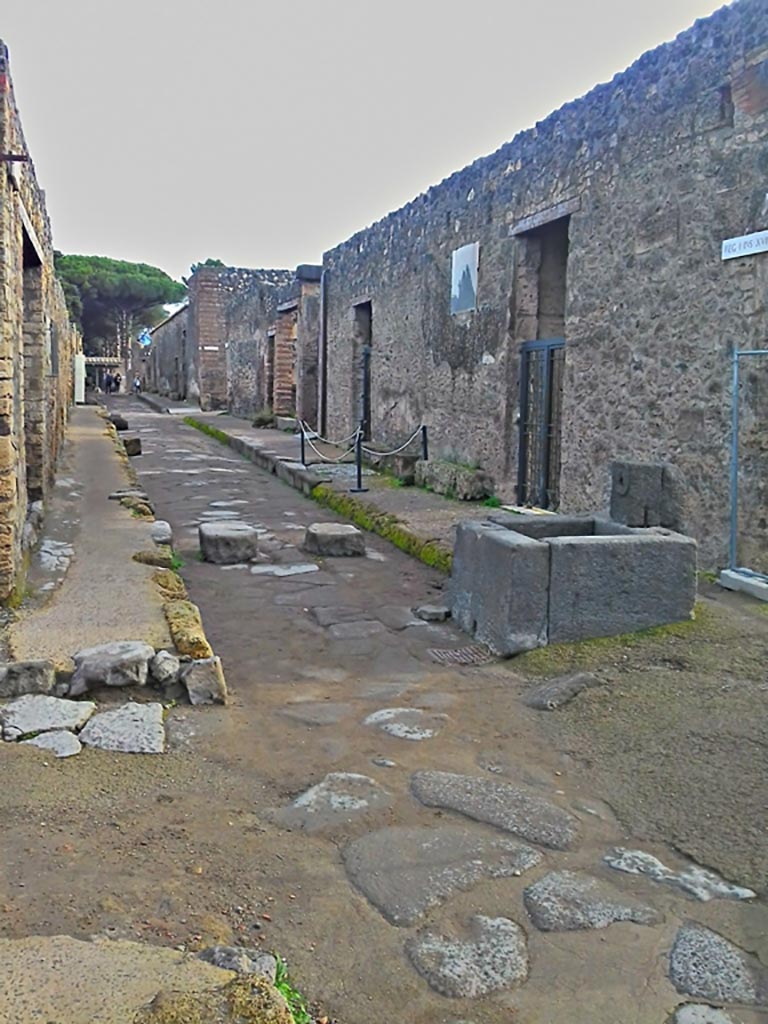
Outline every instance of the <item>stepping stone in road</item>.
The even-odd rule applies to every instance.
[[[283,577],[318,572],[319,567],[313,563],[303,563],[299,564],[276,564],[256,565],[251,568],[251,573],[255,575],[262,575],[278,577]]]
[[[406,942],[406,950],[415,968],[427,981],[432,988],[444,996],[456,998],[477,998],[499,990],[517,987],[526,981],[528,974],[528,960],[526,935],[515,922],[503,917],[494,918],[478,915],[469,920],[470,939],[462,939],[426,931]]]
[[[652,908],[628,897],[608,883],[604,883],[592,877],[568,871],[557,871],[548,874],[524,890],[523,897],[526,908],[535,926],[542,931],[560,931],[602,929],[615,922],[626,921],[647,925],[657,924],[662,920],[661,915]]]
[[[199,538],[202,555],[205,561],[217,564],[234,564],[250,560],[258,555],[258,534],[254,528],[240,522],[218,522],[202,522],[199,527]]]
[[[473,832],[465,827],[451,825],[436,828],[400,826],[384,828],[366,835],[348,844],[341,855],[350,881],[391,923],[400,927],[409,927],[417,923],[429,909],[443,902],[456,892],[467,891],[482,879],[519,876],[541,862],[541,853],[510,838]]]
[[[55,730],[42,733],[30,739],[22,741],[22,745],[33,745],[54,754],[58,758],[66,758],[80,753],[82,746],[77,737],[71,732],[64,730]]]
[[[743,950],[719,934],[695,922],[685,922],[678,931],[670,955],[670,979],[678,991],[697,998],[752,1006],[768,1004],[768,969],[753,955]]]
[[[576,818],[547,800],[531,795],[508,783],[498,780],[437,771],[415,772],[411,781],[412,792],[420,802],[428,806],[454,810],[469,817],[513,833],[528,841],[559,850],[570,848],[577,835],[578,825]]]
[[[159,703],[138,704],[129,703],[118,708],[94,715],[80,734],[79,738],[84,745],[110,751],[154,754],[163,753],[165,748],[165,731],[163,721],[163,706]]]
[[[356,817],[388,807],[391,802],[390,795],[370,777],[356,773],[335,772],[327,774],[322,781],[298,796],[285,808],[270,812],[270,819],[284,828],[313,831],[348,823]]]
[[[365,537],[360,530],[349,524],[327,523],[315,523],[308,527],[305,534],[304,548],[307,552],[318,555],[335,557],[344,556],[360,556],[365,555]]]
[[[392,736],[413,741],[419,741],[433,738],[438,735],[448,718],[443,714],[431,714],[420,709],[396,707],[382,709],[367,716],[364,720],[363,725],[375,726]]]
[[[0,709],[0,721],[4,740],[15,740],[24,735],[57,730],[70,730],[77,729],[84,725],[95,711],[96,705],[89,701],[75,701],[42,695],[25,695]]]
[[[671,1024],[736,1024],[734,1018],[720,1009],[704,1004],[687,1004],[677,1008]]]
[[[736,899],[741,900],[755,898],[757,894],[751,890],[728,882],[714,872],[706,870],[694,865],[678,872],[673,871],[655,857],[643,851],[623,848],[613,848],[602,858],[609,866],[617,870],[632,874],[642,874],[657,882],[675,886],[699,900],[706,901],[713,899]]]

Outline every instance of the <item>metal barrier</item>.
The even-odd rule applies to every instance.
[[[427,424],[421,424],[403,444],[390,451],[378,451],[363,445],[364,433],[363,425],[361,423],[352,434],[338,441],[334,441],[322,437],[316,432],[311,430],[305,421],[299,420],[300,440],[300,460],[302,465],[306,466],[306,449],[307,445],[324,464],[339,464],[354,451],[356,472],[356,486],[350,489],[352,493],[360,493],[369,490],[362,486],[362,465],[364,453],[370,457],[379,458],[389,457],[402,453],[417,437],[421,436],[421,457],[424,462],[429,459],[428,434]],[[335,458],[324,455],[312,442],[315,441],[335,447],[340,447],[345,444],[352,443],[342,454]]]

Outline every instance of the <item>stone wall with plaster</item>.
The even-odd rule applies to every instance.
[[[23,527],[30,503],[45,500],[52,486],[57,456],[63,439],[68,410],[73,398],[73,357],[82,344],[68,317],[63,292],[54,272],[51,229],[42,192],[26,145],[11,83],[8,50],[0,41],[0,170],[0,600],[10,596],[21,568]]]
[[[429,423],[432,453],[490,470],[505,497],[516,497],[521,342],[561,335],[566,343],[562,422],[561,509],[578,512],[606,508],[612,459],[670,463],[686,481],[685,528],[698,538],[705,566],[724,564],[727,543],[731,348],[763,344],[768,336],[768,254],[721,262],[721,240],[768,227],[768,8],[763,0],[738,0],[638,60],[630,68],[420,196],[404,207],[325,254],[327,329],[327,431],[332,437],[351,432],[359,416],[361,310],[370,302],[372,439],[385,444],[400,442],[421,422]],[[751,550],[768,550],[766,444],[756,434],[744,455],[752,482],[744,491],[743,515],[749,523]],[[452,251],[480,243],[476,310],[450,314]],[[755,382],[753,406],[761,402]]]
[[[151,338],[150,352],[146,362],[146,389],[175,400],[183,400],[189,397],[197,397],[198,392],[196,360],[190,358],[192,348],[187,344],[189,307],[184,306],[161,323],[150,332]]]

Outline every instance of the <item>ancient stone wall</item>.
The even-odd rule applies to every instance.
[[[30,503],[45,500],[50,488],[72,398],[73,354],[81,348],[80,338],[68,319],[62,290],[54,274],[51,232],[43,195],[27,149],[11,83],[7,48],[0,42],[0,238],[0,600],[9,597],[21,565],[23,526]]]
[[[673,463],[687,481],[686,526],[699,539],[704,565],[723,564],[727,542],[730,411],[730,353],[734,345],[757,345],[767,338],[768,255],[721,261],[721,240],[768,227],[768,8],[762,0],[739,0],[638,60],[630,69],[579,99],[324,255],[327,289],[327,431],[334,436],[353,429],[360,403],[359,308],[371,303],[371,433],[375,442],[403,441],[421,421],[429,423],[433,454],[483,466],[493,474],[504,497],[516,498],[520,400],[520,344],[561,334],[566,343],[562,420],[561,508],[568,512],[606,507],[611,459]],[[451,314],[451,253],[470,243],[480,243],[476,309]],[[765,509],[751,508],[759,547],[768,545]]]
[[[146,365],[147,376],[145,385],[147,389],[174,400],[183,400],[192,395],[197,396],[197,368],[196,361],[190,358],[192,346],[188,344],[188,307],[184,306],[152,330],[150,352]]]

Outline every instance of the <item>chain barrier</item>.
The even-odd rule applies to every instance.
[[[300,430],[304,433],[308,441],[311,439],[337,447],[341,446],[355,440],[361,427],[356,428],[350,435],[337,441],[333,441],[325,438],[315,431],[310,428],[306,421],[299,421]]]
[[[379,451],[368,448],[364,446],[361,446],[362,451],[369,455],[377,457],[385,457],[395,455],[405,450],[416,438],[419,434],[423,435],[424,425],[419,425],[409,439],[399,447],[391,451]]]

